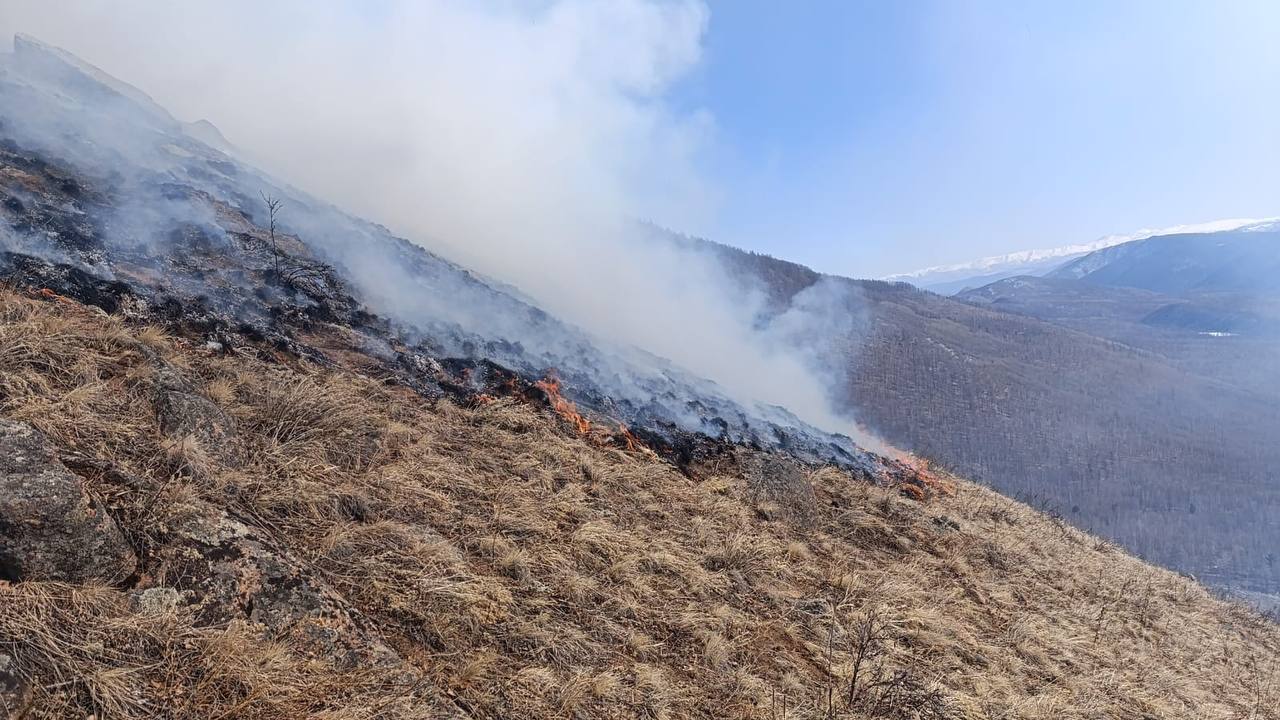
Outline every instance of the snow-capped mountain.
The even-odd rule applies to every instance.
[[[1158,229],[1146,228],[1126,234],[1107,235],[1093,242],[1052,248],[1020,251],[956,264],[936,266],[911,272],[887,276],[886,280],[908,282],[921,288],[948,295],[1010,277],[1022,275],[1045,275],[1071,261],[1097,251],[1129,242],[1164,235],[1194,233],[1208,233],[1250,228],[1276,222],[1279,218],[1232,218],[1201,223],[1185,224]]]
[[[1051,278],[1081,280],[1096,285],[1135,288],[1176,295],[1191,293],[1238,293],[1274,295],[1280,288],[1280,223],[1260,220],[1228,231],[1168,233],[1104,249],[1071,261],[1048,274]]]

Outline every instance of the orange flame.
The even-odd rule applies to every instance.
[[[955,483],[927,462],[917,458],[915,467],[923,483],[936,493],[949,497],[955,496],[957,491]]]
[[[561,395],[560,379],[549,373],[543,380],[538,381],[533,384],[546,394],[553,410],[574,427],[580,435],[586,435],[591,429],[590,422],[579,413],[575,405]]]
[[[625,444],[626,450],[634,452],[648,449],[643,444],[629,429],[626,425],[620,423],[618,427],[620,436]]]
[[[912,480],[919,485],[914,485],[909,482],[902,483],[901,488],[914,498],[917,494],[924,495],[926,490],[929,496],[940,496],[953,497],[956,493],[956,485],[941,472],[934,468],[928,460],[912,454],[903,453],[901,457],[894,459],[912,472]],[[907,491],[908,487],[914,488],[917,492]]]
[[[904,483],[904,484],[899,485],[899,491],[903,494],[919,502],[925,502],[926,498],[925,492],[918,486],[911,484]]]
[[[37,291],[34,292],[35,296],[46,300],[71,304],[76,304],[74,300],[61,295],[48,288],[41,288]]]
[[[624,424],[619,422],[616,431],[612,431],[606,426],[595,426],[581,414],[573,403],[563,396],[559,378],[552,371],[542,380],[535,382],[534,386],[545,394],[554,412],[569,423],[578,433],[595,445],[600,447],[621,445],[628,451],[655,456],[652,450],[648,447]]]

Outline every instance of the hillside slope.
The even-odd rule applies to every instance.
[[[1273,440],[1280,431],[1280,412],[1269,396],[1184,370],[1163,357],[1027,318],[973,307],[906,288],[868,285],[864,296],[874,323],[868,344],[849,373],[851,403],[893,441],[945,462],[1006,492],[1037,503],[1122,544],[1150,560],[1194,574],[1209,582],[1273,592],[1280,586],[1270,552],[1278,538],[1272,521],[1280,502],[1273,480],[1280,453]]]
[[[1062,325],[924,292],[904,283],[854,280],[821,274],[797,264],[711,242],[667,234],[667,241],[713,253],[746,290],[763,287],[770,301],[770,322],[802,307],[813,288],[835,288],[840,303],[819,307],[807,323],[837,331],[809,337],[806,349],[829,374],[834,402],[893,444],[934,459],[963,474],[1062,515],[1075,524],[1115,540],[1146,559],[1193,574],[1209,583],[1272,593],[1280,591],[1280,568],[1272,554],[1280,533],[1273,520],[1280,511],[1274,468],[1280,467],[1280,409],[1270,359],[1278,356],[1237,338],[1198,337],[1177,339],[1146,324],[1150,346],[1132,346],[1072,329],[1070,317]],[[1204,343],[1225,340],[1227,356],[1203,354]],[[1061,286],[1061,280],[1028,279],[1036,288]]]
[[[491,281],[373,223],[350,215],[204,143],[138,91],[53,47],[19,36],[12,54],[0,54],[0,274],[29,286],[43,287],[114,310],[155,309],[221,348],[264,338],[295,353],[306,348],[305,329],[319,322],[340,324],[359,334],[381,359],[422,388],[441,394],[448,385],[483,382],[486,362],[533,381],[554,372],[574,402],[617,423],[674,441],[684,433],[700,433],[864,468],[876,462],[849,440],[809,426],[782,407],[739,396],[641,348],[604,340],[547,312],[513,288]],[[324,356],[310,346],[314,361]]]
[[[1275,718],[1279,704],[1280,629],[1240,607],[1217,601],[1196,583],[1128,557],[1109,544],[980,487],[954,480],[954,494],[920,503],[918,491],[871,485],[829,468],[806,471],[780,458],[732,448],[694,461],[682,472],[639,447],[628,450],[594,443],[544,405],[512,398],[428,401],[397,382],[368,376],[352,336],[333,331],[327,347],[346,361],[326,369],[266,346],[226,353],[41,292],[35,300],[6,290],[0,299],[0,443],[32,460],[0,467],[0,483],[42,493],[67,476],[92,522],[56,503],[43,503],[44,526],[0,525],[5,577],[0,583],[0,700],[35,717],[452,718],[511,717],[825,717],[829,703],[842,718]],[[104,549],[90,567],[79,547],[89,539]],[[0,518],[16,495],[0,493]],[[36,471],[44,484],[21,484]]]

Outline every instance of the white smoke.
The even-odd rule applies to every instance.
[[[825,429],[854,434],[852,423],[830,413],[831,381],[815,368],[830,369],[785,340],[799,328],[799,315],[784,319],[785,333],[755,327],[763,299],[726,280],[723,269],[708,256],[640,242],[631,218],[652,218],[671,228],[699,225],[714,211],[715,190],[699,170],[699,157],[714,141],[714,121],[706,112],[678,110],[669,99],[673,88],[700,64],[709,11],[699,0],[552,0],[528,2],[441,0],[332,3],[223,1],[194,3],[88,0],[67,5],[35,0],[6,0],[0,11],[0,33],[29,32],[141,88],[181,120],[211,120],[242,157],[310,192],[378,222],[438,253],[520,288],[550,312],[612,340],[637,345],[718,382],[735,398],[779,404]]]

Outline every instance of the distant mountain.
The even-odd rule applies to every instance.
[[[1163,293],[1141,288],[1103,285],[1069,278],[1020,276],[997,281],[982,287],[961,292],[954,297],[963,301],[1042,319],[1126,343],[1143,345],[1133,325],[1219,337],[1231,335],[1276,336],[1280,331],[1280,300],[1267,293],[1215,292]]]
[[[886,277],[888,281],[908,282],[920,288],[946,295],[980,287],[1009,277],[1046,275],[1069,262],[1104,249],[1151,237],[1180,233],[1207,233],[1224,231],[1274,221],[1274,219],[1227,219],[1195,224],[1180,225],[1161,229],[1143,229],[1133,233],[1109,235],[1090,243],[1077,244],[1054,248],[1021,251],[957,264],[937,266]]]
[[[1062,279],[1081,279],[1091,284],[1144,289],[1169,294],[1227,292],[1265,294],[1280,294],[1280,223],[1270,221],[1253,224],[1228,232],[1174,234],[1153,237],[1100,250],[1075,260],[1050,273],[1050,277]]]
[[[981,286],[1006,278],[1022,275],[1040,275],[1050,272],[1069,260],[1083,256],[1095,250],[1107,247],[1106,239],[1096,243],[1048,249],[1023,251],[1004,255],[989,257],[965,263],[932,267],[908,273],[887,276],[886,280],[892,282],[907,282],[919,288],[946,295]]]
[[[1274,391],[1274,368],[1280,365],[1280,298],[1236,293],[1194,293],[1181,296],[1164,294],[1142,289],[1098,285],[1079,280],[1025,276],[1005,279],[954,296],[966,303],[1046,321],[1160,356],[1168,362],[1190,372],[1253,391]]]
[[[1280,365],[1280,234],[1274,221],[1262,221],[1234,230],[1156,236],[1102,249],[1070,262],[1046,277],[1010,277],[959,293],[956,298],[970,304],[1039,319],[1156,354],[1180,368],[1255,393],[1278,396],[1274,368]]]

